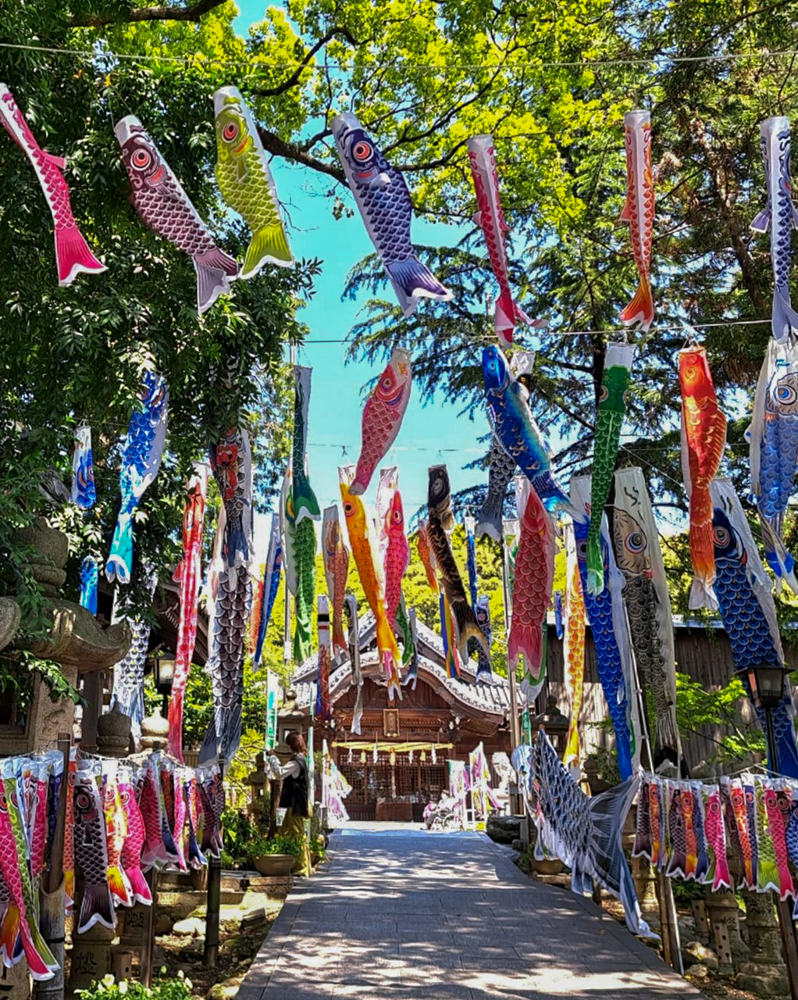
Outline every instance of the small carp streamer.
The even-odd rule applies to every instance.
[[[365,405],[362,418],[362,445],[351,490],[353,495],[362,495],[367,490],[375,469],[387,453],[398,435],[409,401],[412,382],[411,355],[407,350],[398,347],[393,350],[391,358]]]
[[[354,477],[354,466],[339,467],[340,488],[351,551],[365,595],[376,621],[376,638],[381,662],[386,674],[389,699],[393,700],[396,694],[402,697],[401,684],[398,671],[401,658],[392,625],[388,620],[385,607],[385,590],[384,583],[373,549],[365,510],[361,499],[351,494],[349,487]]]
[[[217,141],[216,179],[224,201],[246,221],[253,235],[238,277],[245,279],[253,278],[267,262],[287,268],[293,264],[293,257],[289,247],[274,179],[253,118],[242,96],[236,87],[229,86],[218,89],[214,95],[215,126]]]
[[[639,278],[639,286],[633,299],[620,315],[621,322],[625,325],[638,324],[643,331],[647,331],[654,319],[654,305],[650,281],[650,266],[653,226],[655,214],[655,202],[651,150],[651,128],[649,112],[638,110],[627,112],[624,117],[626,158],[627,162],[627,198],[620,220],[629,223],[632,247]]]
[[[499,180],[496,165],[493,138],[489,135],[479,135],[468,139],[467,148],[478,208],[473,218],[474,222],[483,232],[492,269],[499,286],[499,295],[496,302],[494,318],[494,330],[501,346],[506,347],[512,343],[515,326],[520,322],[536,326],[541,324],[533,323],[513,298],[509,283],[509,268],[505,235],[509,230],[501,208],[499,189]]]
[[[344,654],[348,652],[348,644],[343,625],[343,615],[350,561],[350,552],[344,542],[339,519],[339,512],[336,504],[324,509],[322,524],[322,549],[327,587],[332,609],[332,642],[334,648]]]
[[[705,349],[701,347],[691,347],[679,352],[679,374],[682,396],[681,448],[682,472],[690,506],[690,546],[694,577],[689,597],[690,609],[707,608],[716,611],[718,606],[713,587],[715,576],[714,550],[712,540],[712,502],[710,496],[710,486],[719,469],[726,441],[726,418],[719,408]]]
[[[332,656],[332,645],[330,631],[329,602],[326,596],[320,595],[318,600],[317,626],[318,630],[318,661],[316,698],[314,710],[314,715],[322,722],[328,722],[332,717],[332,706],[330,690],[330,668]]]
[[[676,714],[676,674],[673,623],[664,564],[654,515],[642,470],[638,468],[626,468],[615,472],[615,495],[611,521],[616,562],[626,582],[623,593],[628,615],[635,659],[646,687],[653,700],[656,723],[655,749],[671,748],[675,760],[681,754]]]
[[[570,699],[571,717],[563,759],[565,767],[578,767],[581,763],[579,728],[579,717],[581,712],[584,688],[586,614],[572,521],[568,518],[563,527],[563,534],[566,557],[566,592],[563,613],[563,659],[567,686]]]
[[[244,428],[231,427],[209,446],[208,455],[210,466],[221,496],[226,520],[223,552],[226,567],[232,568],[250,563],[252,556],[251,540],[253,512],[252,507],[252,459],[248,432]]]
[[[747,433],[750,446],[749,452],[753,495],[758,507],[766,559],[775,576],[778,592],[785,582],[794,592],[798,593],[794,559],[786,549],[783,540],[784,519],[794,486],[796,467],[798,463],[798,343],[792,335],[780,340],[770,339],[756,390],[752,421]]]
[[[513,374],[504,354],[494,345],[483,349],[482,368],[488,415],[495,437],[505,452],[520,468],[548,510],[562,508],[571,511],[571,505],[566,495],[551,473],[549,455],[541,434],[528,405],[529,392]]]
[[[424,567],[428,586],[433,592],[437,593],[439,589],[435,566],[435,562],[429,536],[429,527],[428,520],[421,520],[418,525],[416,538],[418,554],[421,561]]]
[[[502,516],[508,487],[514,476],[517,465],[516,461],[508,455],[495,435],[491,441],[488,463],[488,489],[479,512],[477,531],[478,536],[486,534],[498,542],[502,540]]]
[[[109,582],[129,583],[132,575],[133,557],[133,514],[146,490],[152,483],[159,472],[163,455],[167,427],[168,393],[166,384],[161,376],[153,372],[146,372],[143,378],[140,395],[141,409],[132,412],[126,438],[122,448],[120,478],[121,504],[105,572]]]
[[[461,674],[461,658],[458,651],[457,634],[450,604],[442,590],[439,596],[439,603],[441,626],[441,634],[443,645],[445,668],[448,676],[452,678],[459,678]]]
[[[346,178],[370,237],[386,271],[405,316],[413,314],[421,296],[449,302],[453,293],[441,284],[425,264],[418,259],[411,242],[410,231],[413,208],[407,184],[402,173],[389,164],[353,113],[343,113],[332,118],[331,129]]]
[[[479,684],[489,684],[493,682],[492,663],[490,652],[492,647],[492,629],[489,597],[485,593],[478,596],[474,610],[477,621],[486,639],[488,647],[487,653],[480,643],[477,648],[478,660],[477,672],[475,682]]]
[[[475,638],[489,656],[488,642],[477,621],[474,611],[469,604],[450,544],[449,534],[454,528],[454,517],[451,507],[451,492],[448,474],[445,464],[429,467],[428,496],[428,536],[435,563],[438,581],[441,592],[447,599],[456,630],[455,643],[463,661],[468,662],[467,643],[469,638]]]
[[[90,510],[96,502],[96,491],[93,460],[91,432],[89,425],[84,423],[76,429],[73,455],[72,472],[71,501],[84,510]]]
[[[790,289],[791,249],[792,229],[798,225],[798,210],[793,206],[791,182],[791,139],[789,118],[779,116],[768,119],[760,124],[761,145],[764,161],[767,186],[767,205],[751,223],[751,229],[758,233],[770,232],[771,259],[774,281],[772,312],[772,335],[779,341],[798,331],[798,315],[791,306]]]
[[[290,464],[283,481],[280,500],[280,527],[284,557],[286,584],[289,592],[294,598],[295,615],[293,645],[293,658],[301,664],[310,656],[311,616],[315,601],[315,571],[310,575],[306,572],[307,568],[315,563],[316,546],[315,529],[310,532],[301,530],[301,524],[298,528],[293,517],[292,471]],[[312,522],[305,519],[312,530]]]
[[[410,547],[405,532],[404,514],[401,494],[397,487],[391,491],[390,501],[383,526],[387,536],[387,543],[384,556],[385,602],[387,620],[393,627],[397,621],[398,614],[402,601],[402,581],[410,563]]]
[[[207,483],[207,474],[205,465],[198,465],[187,484],[187,497],[184,511],[182,533],[183,556],[172,578],[180,585],[180,611],[172,686],[168,717],[169,721],[168,747],[171,754],[182,763],[183,706],[186,685],[194,651],[198,622],[198,605],[202,574],[202,549]]]
[[[88,555],[81,561],[80,576],[80,604],[94,615],[97,615],[97,600],[99,576],[99,567],[96,559],[92,555]]]
[[[221,294],[230,293],[232,281],[238,276],[238,263],[220,249],[186,193],[138,118],[131,115],[119,120],[114,129],[131,186],[131,200],[137,212],[149,228],[192,258],[197,273],[197,303],[200,316],[207,311]]]
[[[604,507],[609,498],[626,408],[625,400],[635,349],[634,345],[623,343],[612,343],[607,346],[602,384],[598,405],[594,444],[594,454],[592,470],[592,488],[590,504],[590,525],[587,555],[588,579],[587,589],[593,594],[600,594],[604,584],[604,578],[600,539]]]
[[[472,606],[476,611],[479,583],[476,556],[476,539],[475,534],[476,522],[474,517],[469,514],[464,518],[464,523],[467,554],[467,568],[469,584],[469,592]]]
[[[513,575],[511,627],[508,642],[508,655],[511,668],[522,653],[526,660],[527,671],[533,683],[539,678],[543,664],[543,629],[552,594],[554,575],[555,535],[554,523],[539,498],[526,479],[519,477],[516,482],[520,534]]]
[[[291,516],[297,526],[305,519],[320,520],[321,514],[318,502],[309,480],[307,470],[307,444],[308,422],[312,369],[301,366],[294,366],[295,393],[294,414],[294,425],[292,443],[292,505]]]
[[[592,594],[587,587],[588,572],[586,558],[589,525],[584,521],[574,521],[574,528],[577,557],[588,622],[594,642],[598,674],[615,731],[618,765],[621,778],[625,779],[633,774],[639,760],[641,747],[640,736],[641,730],[634,683],[634,667],[631,641],[623,598],[624,579],[617,567],[610,544],[606,514],[602,519],[600,540],[603,570],[603,586],[597,594]],[[575,506],[587,511],[591,492],[590,476],[574,477],[571,481],[571,495]]]
[[[0,82],[0,122],[13,140],[26,155],[34,169],[53,219],[56,257],[59,285],[64,286],[71,284],[79,273],[100,273],[106,270],[105,266],[96,258],[76,224],[71,207],[69,187],[63,177],[63,172],[66,168],[66,160],[43,150],[34,136],[24,116],[8,87]]]
[[[619,785],[591,798],[585,795],[563,765],[542,728],[534,738],[532,745],[521,745],[512,753],[512,761],[529,813],[534,819],[542,849],[559,858],[572,869],[571,890],[578,894],[590,894],[593,883],[599,884],[623,903],[628,928],[634,935],[656,938],[642,918],[632,878],[621,844],[621,835],[625,820],[637,790],[638,777],[629,777]]]
[[[145,666],[149,645],[151,627],[150,623],[130,609],[121,607],[120,590],[116,591],[112,616],[112,622],[126,621],[131,631],[132,637],[131,645],[126,656],[113,667],[113,683],[111,699],[111,710],[117,707],[120,712],[131,718],[131,732],[135,742],[139,741],[141,733],[141,723],[144,717],[144,703],[143,690]],[[156,582],[154,574],[148,570],[146,576],[150,595],[154,593]]]
[[[283,559],[283,553],[279,513],[272,515],[270,534],[264,576],[261,585],[260,615],[258,620],[256,641],[253,659],[253,664],[256,669],[260,667],[266,634],[273,610],[279,585]]]
[[[738,497],[730,480],[720,478],[711,485],[712,521],[716,574],[715,587],[720,613],[729,639],[735,671],[741,671],[757,663],[783,667],[784,659],[770,579],[766,573]],[[771,713],[779,762],[770,762],[771,768],[782,774],[798,779],[798,749],[793,721],[791,690],[786,676],[782,704]],[[764,709],[756,710],[761,726],[766,729]],[[743,686],[748,688],[747,678],[742,677]]]

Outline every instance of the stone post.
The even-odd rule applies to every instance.
[[[734,982],[739,988],[761,996],[790,995],[789,983],[782,955],[781,938],[775,913],[775,896],[771,892],[761,893],[743,890],[746,909],[746,926],[750,953],[749,961],[741,965]]]
[[[712,935],[711,939],[718,958],[720,973],[730,976],[733,970],[748,959],[748,949],[740,936],[739,909],[734,894],[726,889],[715,892],[708,892],[706,901],[707,913]]]

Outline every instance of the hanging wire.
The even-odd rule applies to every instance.
[[[416,62],[406,59],[396,60],[389,65],[394,68],[406,67],[417,70],[426,70],[441,75],[448,71],[471,72],[482,70],[496,70],[524,73],[532,69],[561,68],[586,68],[608,66],[655,66],[720,62],[766,61],[798,57],[798,50],[773,50],[762,49],[748,53],[718,53],[692,56],[660,53],[645,57],[605,59],[555,60],[527,60],[523,62],[487,61],[476,63],[459,63],[455,62],[431,63]],[[280,68],[289,69],[304,69],[320,72],[331,70],[350,72],[356,67],[349,63],[339,62],[326,62],[322,65],[305,60],[232,60],[151,54],[116,53],[103,49],[102,56],[112,59],[137,63],[162,62],[184,65],[235,67],[251,70]],[[91,50],[69,49],[22,43],[0,42],[0,48],[25,51],[40,52],[44,54],[93,59],[98,54]]]

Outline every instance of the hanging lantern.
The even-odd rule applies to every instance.
[[[377,764],[378,756],[378,744],[376,738],[373,749],[372,759],[373,757],[373,763]]]
[[[390,763],[392,766],[396,764],[396,755],[395,751],[392,750],[390,753]]]
[[[348,763],[352,765],[353,759],[353,752],[351,748],[349,749],[348,758]]]
[[[365,764],[366,762],[366,752],[364,749],[362,752],[361,750],[360,760],[361,764]]]
[[[408,760],[408,762],[411,766],[413,763],[414,755],[413,750],[409,750]]]
[[[426,751],[422,750],[420,754],[420,760],[423,762],[427,761],[426,760]]]
[[[431,752],[432,756],[432,762],[433,764],[437,764],[437,758],[436,749],[433,745]]]

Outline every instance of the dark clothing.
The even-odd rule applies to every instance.
[[[299,766],[299,774],[295,777],[289,775],[283,779],[283,786],[280,801],[280,807],[292,810],[293,816],[306,818],[309,814],[308,805],[309,801],[308,765],[305,756],[297,754],[293,759]]]

